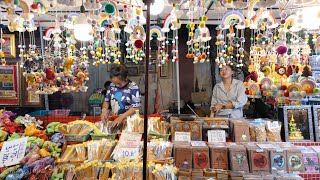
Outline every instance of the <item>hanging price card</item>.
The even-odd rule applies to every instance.
[[[175,141],[188,142],[192,141],[191,140],[191,133],[189,132],[175,132]]]
[[[226,142],[226,134],[224,130],[209,130],[208,133],[208,142],[210,143],[225,142]]]
[[[17,139],[12,141],[5,141],[3,145],[0,154],[0,167],[9,166],[15,165],[20,163],[20,160],[25,156],[25,152],[27,143],[28,137],[24,137],[24,138]]]

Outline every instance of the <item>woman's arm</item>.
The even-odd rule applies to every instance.
[[[242,107],[246,104],[248,99],[246,94],[245,93],[246,88],[244,86],[241,82],[238,86],[239,86],[237,93],[237,99],[235,101],[231,101],[231,102],[226,104],[226,107],[229,109],[236,109]]]
[[[212,92],[211,106],[210,110],[211,109],[217,104],[217,87],[216,86],[218,85],[215,85]]]
[[[104,102],[102,106],[101,115],[100,114],[101,120],[102,122],[106,122],[106,121],[108,117],[108,111],[110,104],[109,102]]]

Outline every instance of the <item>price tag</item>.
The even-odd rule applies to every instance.
[[[20,160],[25,156],[25,152],[27,143],[28,137],[24,137],[24,138],[17,139],[12,141],[8,141],[4,142],[0,154],[0,167],[16,165],[16,164],[20,164]]]
[[[121,148],[121,158],[125,158],[134,159],[139,157],[140,149],[138,148]]]
[[[191,141],[191,145],[194,146],[200,146],[203,147],[201,146],[206,146],[206,143],[203,141]]]
[[[280,128],[279,123],[278,121],[272,121],[274,122],[268,121],[267,123],[268,129],[279,129]]]
[[[226,134],[224,130],[209,130],[208,133],[208,142],[210,143],[225,142],[226,142]]]
[[[191,133],[189,132],[175,132],[175,141],[190,142],[191,140]]]
[[[262,149],[271,149],[276,147],[272,144],[266,144],[268,143],[264,144],[258,144],[256,145]]]

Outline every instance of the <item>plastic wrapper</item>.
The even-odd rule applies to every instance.
[[[251,140],[253,140],[257,142],[266,142],[267,140],[266,125],[265,121],[264,121],[260,119],[256,119],[253,121],[249,122],[249,127]]]
[[[149,165],[148,163],[149,173],[149,180],[166,180],[168,179],[173,180],[177,179],[177,175],[178,169],[172,165],[163,165],[150,163]]]
[[[75,145],[68,145],[65,150],[61,156],[59,160],[59,162],[70,162],[85,161],[87,158],[87,152],[85,147],[84,144],[79,144]]]
[[[143,165],[141,161],[140,163],[139,160],[130,161],[126,159],[125,159],[121,161],[120,161],[114,165],[114,168],[112,169],[113,175],[114,180],[133,179],[141,179],[143,178],[142,169]]]
[[[111,155],[116,145],[116,142],[105,139],[101,140],[88,142],[87,146],[88,150],[88,159],[89,161],[94,160],[109,160],[111,159]]]
[[[136,111],[136,114],[133,115],[129,117],[127,117],[126,124],[126,128],[125,126],[124,131],[129,132],[139,133],[143,133],[144,129],[144,119],[140,117],[139,112],[140,111]]]
[[[281,122],[277,121],[273,121],[273,122],[270,121],[268,122],[267,123],[266,129],[267,133],[267,141],[274,142],[279,142],[283,141],[281,139]]]
[[[60,124],[58,127],[59,132],[65,135],[65,134],[74,135],[85,135],[91,133],[92,131],[97,134],[102,134],[100,130],[92,123],[84,120],[75,120],[77,121],[70,122],[67,124]]]
[[[163,121],[158,117],[152,117],[148,118],[148,133],[157,134],[168,134],[168,133],[170,126],[167,122]]]
[[[109,134],[116,134],[121,132],[122,128],[122,126],[118,126],[112,127],[112,123],[109,121],[105,123],[104,123],[100,121],[101,122],[96,122],[95,125],[101,132],[102,133],[106,135]]]
[[[163,141],[157,140],[152,140],[152,141],[148,143],[148,151],[147,155],[148,155],[147,159],[150,161],[157,160],[164,160],[170,158],[172,153],[173,144],[170,142]]]

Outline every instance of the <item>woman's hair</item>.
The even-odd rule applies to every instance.
[[[237,68],[236,67],[229,64],[227,64],[223,66],[227,66],[231,68],[230,69],[234,72],[238,71],[237,70]],[[220,69],[221,71],[221,68]]]
[[[109,88],[108,87],[108,85],[109,87],[112,82],[110,81],[106,81],[104,84],[105,89]]]
[[[122,80],[126,80],[128,76],[128,71],[125,65],[121,64],[120,65],[116,65],[111,68],[110,75],[111,80],[113,77],[117,77],[121,79]]]

